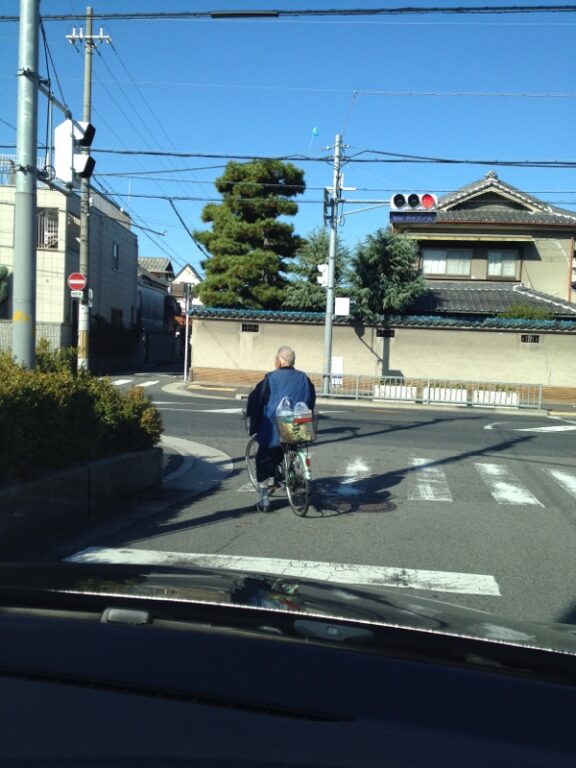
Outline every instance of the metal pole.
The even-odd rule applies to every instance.
[[[15,193],[14,239],[13,315],[12,320],[13,335],[12,346],[14,359],[29,368],[34,368],[35,361],[36,287],[37,192],[37,132],[39,0],[21,0],[20,7],[17,124],[17,143]]]
[[[340,167],[341,163],[342,136],[337,134],[335,144],[333,175],[333,182],[331,200],[330,230],[329,245],[328,275],[326,298],[324,341],[323,394],[327,396],[330,392],[332,347],[332,330],[334,307],[334,291],[335,261],[337,238],[338,214],[338,207],[341,191]]]
[[[186,283],[186,290],[185,313],[185,345],[184,368],[184,381],[187,382],[188,381],[189,371],[188,361],[189,355],[189,319],[188,314],[189,310],[190,284]]]
[[[90,184],[89,179],[81,178],[80,205],[80,243],[79,272],[86,277],[87,282],[79,306],[78,331],[78,369],[89,369],[89,339],[90,323],[89,298],[89,224]],[[92,70],[92,28],[93,14],[92,7],[86,7],[86,25],[84,70],[83,119],[88,124],[91,120],[91,92]],[[89,155],[89,147],[84,147],[83,152]]]

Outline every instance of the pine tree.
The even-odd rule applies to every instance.
[[[418,268],[418,248],[415,242],[402,235],[394,233],[389,230],[379,229],[358,246],[352,261],[350,276],[354,314],[360,319],[366,322],[374,322],[394,312],[401,312],[418,296],[426,290],[425,281]]]
[[[266,309],[277,309],[282,306],[287,279],[288,261],[292,259],[303,241],[295,234],[293,225],[277,220],[281,216],[294,216],[299,208],[292,198],[305,191],[304,172],[291,164],[275,160],[259,160],[246,163],[229,162],[222,176],[214,182],[222,197],[222,203],[206,205],[201,219],[212,224],[212,229],[193,233],[211,255],[201,263],[206,277],[199,287],[199,297],[206,306]]]
[[[318,265],[323,264],[328,264],[329,254],[329,231],[324,228],[312,232],[297,253],[295,261],[289,266],[289,272],[295,276],[289,283],[286,289],[284,308],[311,311],[325,311],[326,299],[326,289],[318,283],[319,272]],[[341,295],[343,290],[338,288],[342,282],[345,266],[349,258],[349,252],[338,239],[336,248],[335,263],[335,279],[336,295]]]

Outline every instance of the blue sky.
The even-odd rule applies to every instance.
[[[304,170],[308,188],[293,223],[303,237],[322,224],[322,188],[332,183],[330,152],[337,133],[342,133],[346,147],[345,184],[358,190],[346,193],[347,199],[388,199],[394,191],[448,192],[484,176],[493,165],[463,165],[354,162],[354,156],[365,150],[469,160],[576,160],[576,69],[573,55],[576,13],[517,15],[448,15],[271,19],[267,20],[94,21],[112,38],[112,46],[102,45],[94,57],[93,118],[97,131],[93,148],[155,150],[228,155],[305,155],[325,162],[293,161]],[[206,199],[216,197],[213,180],[224,171],[225,160],[137,157],[98,153],[95,177],[134,218],[142,256],[169,256],[176,270],[187,262],[198,268],[203,257],[184,229],[167,200],[135,196],[197,197],[205,200],[174,200],[190,230],[204,228],[199,216]],[[380,8],[407,5],[389,0],[271,1],[93,0],[93,12],[258,9]],[[46,20],[44,26],[54,69],[50,72],[53,86],[80,120],[82,111],[83,56],[65,38],[79,22]],[[15,141],[18,46],[18,22],[0,22],[0,153],[11,154]],[[496,168],[501,179],[571,210],[576,210],[576,169]],[[350,247],[389,222],[387,208],[352,214],[365,204],[346,204],[341,236]],[[83,17],[87,3],[76,0],[41,0],[40,15],[75,13]],[[42,143],[46,132],[46,99],[40,95],[38,136]],[[1,0],[0,16],[18,15],[19,1]],[[40,44],[40,73],[46,75],[44,47]],[[496,9],[509,2],[485,2]],[[412,6],[440,5],[416,0]],[[444,7],[465,4],[444,0]]]

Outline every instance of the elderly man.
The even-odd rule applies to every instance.
[[[259,446],[256,457],[256,473],[260,488],[259,509],[266,512],[269,508],[269,490],[274,487],[275,469],[282,459],[279,435],[275,421],[276,409],[283,398],[287,397],[293,407],[297,402],[305,402],[311,410],[315,404],[315,387],[305,373],[294,368],[295,360],[295,352],[290,346],[280,346],[275,358],[275,370],[265,375],[248,397],[247,414],[250,420],[250,434],[256,434]]]

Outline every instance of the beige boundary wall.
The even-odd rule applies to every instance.
[[[576,388],[576,333],[544,332],[540,330],[458,330],[452,329],[395,327],[393,338],[378,337],[376,328],[357,324],[335,324],[333,328],[332,356],[341,360],[343,374],[375,376],[401,376],[407,378],[442,378],[455,380],[537,384],[558,388]],[[324,325],[290,322],[193,318],[191,380],[214,384],[252,385],[264,371],[272,370],[275,351],[284,343],[296,349],[298,367],[312,374],[322,374],[324,350]]]

